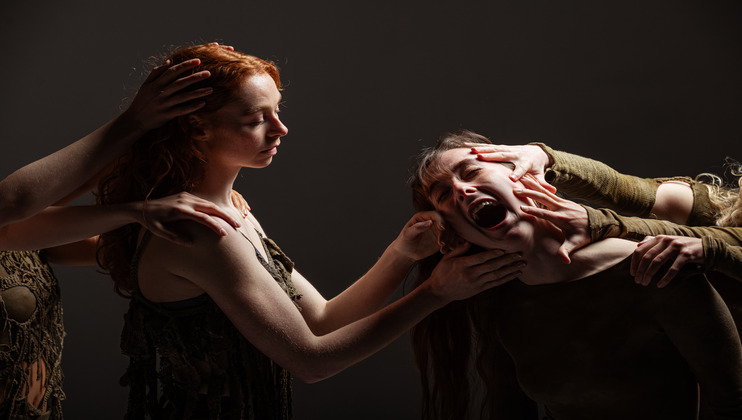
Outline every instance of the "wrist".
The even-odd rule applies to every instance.
[[[120,204],[116,205],[117,209],[122,215],[128,223],[137,223],[143,226],[145,225],[146,219],[145,213],[146,207],[146,201],[138,201],[134,202]]]
[[[114,138],[132,142],[132,143],[146,134],[148,130],[143,125],[139,120],[132,115],[130,110],[126,110],[113,120],[111,128],[114,134]]]
[[[453,299],[435,288],[434,282],[428,279],[417,287],[414,291],[419,294],[421,299],[431,306],[433,311],[434,311],[443,307],[450,303]]]
[[[411,266],[417,261],[417,258],[404,250],[404,247],[400,244],[400,240],[401,239],[397,238],[387,247],[386,251],[397,263],[405,265],[409,268]]]
[[[550,168],[554,163],[554,155],[553,157],[554,150],[550,148],[550,147],[543,143],[538,142],[534,142],[527,145],[535,146],[541,149],[543,153],[543,165],[544,169]]]

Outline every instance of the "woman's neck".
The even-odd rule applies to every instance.
[[[522,275],[518,278],[525,284],[532,285],[562,282],[570,275],[563,269],[566,267],[558,252],[559,248],[563,242],[564,237],[560,230],[556,229],[551,225],[535,223],[533,226],[533,234],[530,240],[526,240],[522,241],[522,247],[520,251],[524,260],[527,264],[521,269]]]
[[[240,170],[225,171],[219,172],[207,168],[203,181],[197,187],[193,189],[192,193],[202,198],[210,201],[222,207],[232,207],[231,194],[234,182]]]

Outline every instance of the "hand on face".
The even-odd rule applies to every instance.
[[[591,239],[589,234],[587,212],[584,207],[574,202],[559,197],[529,176],[525,176],[520,180],[526,188],[513,190],[516,196],[529,198],[542,205],[543,208],[525,205],[520,207],[523,212],[532,216],[543,219],[552,223],[564,233],[564,242],[558,250],[560,256],[565,263],[570,264],[570,253],[579,248],[590,243]]]
[[[417,261],[425,258],[433,254],[443,246],[441,240],[447,229],[445,222],[440,214],[434,211],[417,212],[406,224],[398,236],[394,243],[398,251],[412,260]]]
[[[525,174],[529,174],[536,178],[541,185],[552,193],[557,191],[554,187],[546,182],[544,175],[546,169],[550,164],[548,156],[539,146],[531,145],[512,146],[510,145],[485,145],[478,143],[467,143],[467,146],[471,146],[472,153],[477,155],[477,159],[488,162],[511,162],[515,167],[509,178],[514,181],[520,180]]]
[[[655,237],[648,237],[639,243],[632,257],[630,272],[635,278],[636,283],[646,286],[664,265],[672,261],[670,268],[657,282],[657,287],[664,287],[671,282],[683,266],[688,263],[703,264],[704,260],[704,252],[701,238],[659,235]]]
[[[518,277],[525,263],[517,253],[504,254],[503,250],[490,250],[470,255],[465,255],[471,246],[467,243],[463,243],[453,249],[443,257],[431,274],[430,278],[426,281],[432,289],[433,293],[442,298],[446,302],[466,299],[490,288],[501,285]]]

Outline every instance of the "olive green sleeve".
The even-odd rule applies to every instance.
[[[692,211],[686,224],[690,226],[711,226],[716,224],[716,221],[719,215],[709,196],[709,191],[705,184],[695,181],[691,181],[690,184],[693,191],[694,201]]]
[[[609,166],[599,161],[561,151],[555,150],[542,143],[531,143],[541,147],[548,156],[552,164],[546,171],[545,178],[561,192],[571,197],[584,200],[599,207],[605,207],[613,209],[623,214],[647,217],[654,205],[657,188],[660,184],[659,180],[642,178],[621,174]]]
[[[673,180],[681,181],[690,185],[693,192],[694,201],[692,211],[686,224],[692,226],[713,226],[718,215],[709,197],[709,192],[705,185],[685,176],[656,178],[643,178],[622,174],[605,164],[588,158],[553,149],[542,143],[531,143],[542,148],[549,158],[551,165],[546,171],[545,176],[546,180],[568,196],[589,202],[597,207],[605,207],[630,216],[649,217],[655,202],[657,189],[662,183]]]
[[[636,217],[621,216],[609,209],[596,209],[585,206],[588,214],[588,227],[590,231],[592,241],[598,240],[610,237],[616,237],[634,240],[640,240],[647,236],[666,235],[697,237],[711,236],[734,246],[742,246],[742,227],[696,226],[690,226],[680,225],[667,221],[655,219],[647,219]]]
[[[704,253],[704,270],[709,271],[717,271],[735,279],[742,280],[742,227],[695,226],[693,227],[675,224],[667,221],[634,217],[625,217],[607,209],[596,209],[585,207],[588,214],[588,225],[591,236],[591,242],[610,237],[617,237],[634,240],[640,240],[647,236],[666,235],[697,237],[702,238]]]
[[[704,268],[709,271],[715,271],[723,273],[727,276],[738,280],[742,280],[742,247],[730,245],[719,238],[708,236],[703,236],[704,261]]]

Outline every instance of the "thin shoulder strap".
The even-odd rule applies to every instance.
[[[246,234],[241,231],[239,231],[242,236],[251,244],[255,251],[257,257],[261,263],[269,272],[273,273],[272,269],[274,268],[272,260],[269,255],[268,258],[264,257],[256,246],[249,238]],[[262,240],[262,236],[259,231],[256,231]]]

